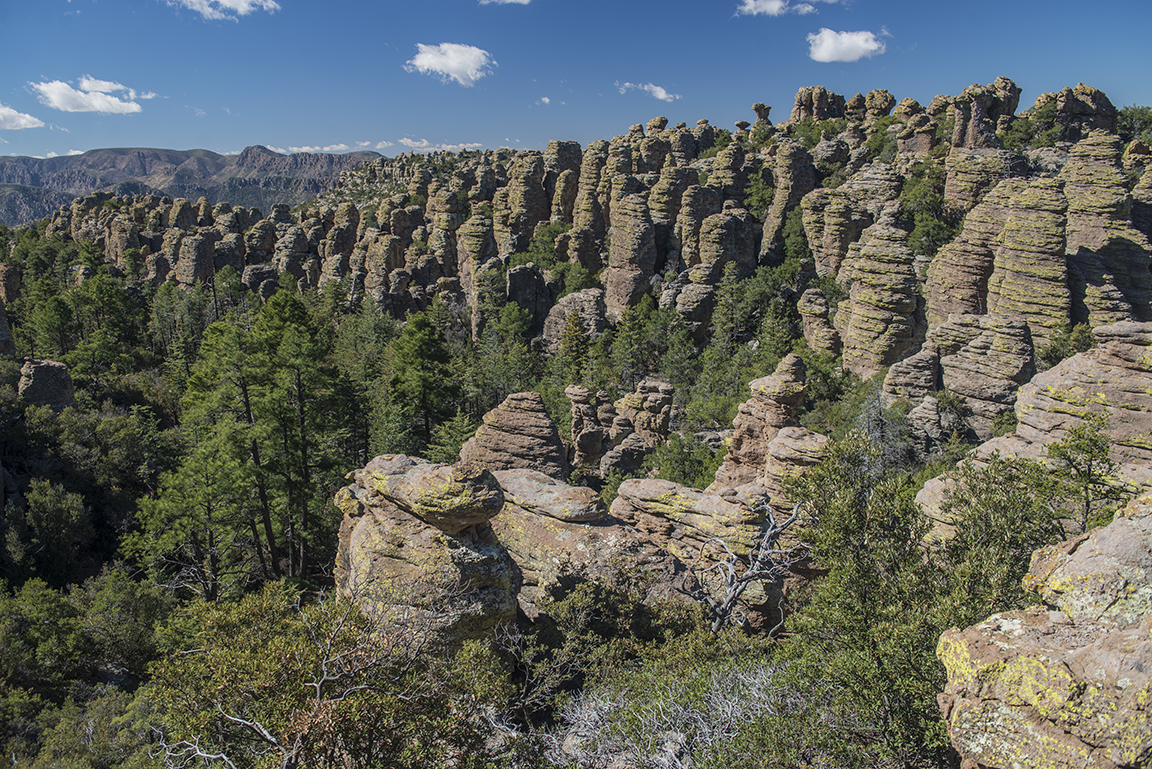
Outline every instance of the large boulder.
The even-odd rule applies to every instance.
[[[514,619],[519,580],[515,565],[494,534],[489,521],[503,509],[504,494],[493,474],[478,465],[462,462],[449,467],[401,455],[383,455],[350,474],[351,485],[338,492],[335,501],[342,514],[335,575],[337,590],[390,628],[417,633],[434,645],[454,646],[466,640],[485,637],[495,625]]]
[[[939,699],[952,742],[967,769],[1007,769],[1015,767],[1077,767],[1109,769],[1152,766],[1152,717],[1148,708],[1152,688],[1152,496],[1136,500],[1108,526],[1036,552],[1023,585],[1048,605],[998,614],[968,629],[953,628],[942,635],[936,653],[949,674],[946,689]]]

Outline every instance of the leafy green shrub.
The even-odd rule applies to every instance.
[[[895,159],[897,151],[897,142],[894,132],[888,131],[890,127],[899,123],[899,117],[889,115],[877,119],[870,128],[871,132],[864,145],[868,152],[868,159],[890,163]]]
[[[710,447],[693,434],[684,435],[674,432],[669,435],[667,441],[655,448],[645,461],[645,470],[656,471],[656,477],[678,483],[693,488],[706,488],[715,478],[715,474],[726,454],[726,448],[714,453]]]
[[[761,175],[755,175],[750,180],[745,190],[745,206],[757,219],[762,221],[773,201],[775,190]]]
[[[1045,367],[1050,368],[1063,360],[1081,352],[1085,352],[1095,346],[1095,340],[1090,327],[1086,324],[1078,324],[1072,328],[1066,325],[1054,334],[1049,342],[1041,347],[1037,352],[1037,357]]]
[[[1015,117],[1005,131],[998,132],[998,136],[1006,149],[1017,151],[1033,148],[1052,146],[1063,138],[1064,127],[1055,121],[1057,114],[1057,106],[1055,101],[1046,104],[1037,110],[1027,112]]]

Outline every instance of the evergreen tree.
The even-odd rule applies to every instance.
[[[451,413],[452,402],[460,392],[453,373],[451,355],[439,331],[423,312],[410,315],[402,332],[392,344],[392,376],[390,385],[395,398],[409,407],[419,420],[422,440],[425,445],[431,439],[432,427]]]

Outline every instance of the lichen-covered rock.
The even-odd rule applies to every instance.
[[[782,427],[774,438],[768,443],[765,469],[761,479],[768,495],[769,503],[777,510],[790,512],[796,502],[788,495],[787,486],[789,480],[799,476],[824,459],[830,439],[826,436],[798,426]]]
[[[783,427],[798,426],[799,409],[804,399],[806,367],[798,355],[790,354],[782,360],[773,374],[753,381],[749,385],[752,397],[740,405],[733,421],[733,434],[726,457],[707,490],[717,492],[726,487],[735,488],[754,482],[763,477],[767,465],[768,445]]]
[[[675,226],[675,238],[679,246],[681,261],[686,268],[700,263],[700,232],[704,221],[710,216],[720,213],[723,209],[723,200],[718,190],[712,187],[691,184],[685,189]]]
[[[698,283],[717,284],[724,273],[724,267],[730,263],[736,266],[736,276],[741,279],[750,276],[755,270],[757,257],[754,246],[755,221],[751,214],[731,201],[726,201],[722,211],[705,219],[700,228],[699,243],[699,264],[690,268],[690,281]]]
[[[837,189],[818,188],[806,195],[801,202],[804,228],[815,263],[817,273],[822,276],[836,276],[851,244],[859,240],[864,230],[878,220],[885,207],[899,196],[902,183],[901,178],[889,164],[873,163],[862,168]]]
[[[551,201],[544,188],[545,166],[544,157],[538,152],[527,152],[517,156],[510,171],[509,184],[497,193],[494,220],[497,245],[501,255],[525,251],[537,224],[550,218]]]
[[[987,311],[1027,320],[1037,344],[1046,343],[1056,331],[1068,323],[1072,307],[1067,275],[1067,261],[1065,257],[1065,222],[1067,203],[1055,178],[1039,178],[1013,185],[1009,194],[1007,217],[996,251],[993,272],[988,284]]]
[[[1055,104],[1054,123],[1061,127],[1059,140],[1075,142],[1085,137],[1093,130],[1100,130],[1115,134],[1118,124],[1119,112],[1104,93],[1098,89],[1080,83],[1070,88],[1066,87],[1059,92],[1040,94],[1027,114],[1034,114],[1050,104]]]
[[[686,597],[696,586],[696,581],[683,562],[661,547],[651,538],[605,517],[605,512],[597,494],[588,488],[572,487],[532,471],[508,470],[495,473],[505,491],[505,508],[492,522],[494,531],[519,568],[524,582],[518,597],[521,610],[533,620],[539,615],[539,605],[544,598],[571,589],[573,583],[594,580],[615,580],[626,574],[630,578],[647,575],[645,601],[664,599],[691,600]]]
[[[1093,329],[1097,347],[1066,359],[1047,371],[1039,374],[1019,389],[1014,407],[1017,423],[1015,432],[986,441],[970,455],[970,461],[979,462],[994,452],[1042,461],[1046,459],[1048,446],[1064,438],[1068,430],[1082,424],[1087,415],[1101,411],[1108,416],[1104,432],[1110,443],[1110,457],[1118,466],[1117,480],[1135,487],[1152,486],[1152,379],[1152,323],[1123,322]],[[917,502],[932,517],[938,518],[946,480],[939,478],[929,481],[917,496]]]
[[[897,398],[915,403],[942,387],[959,398],[968,409],[967,426],[981,441],[991,438],[994,419],[1014,406],[1019,387],[1030,380],[1035,373],[1032,339],[1026,322],[997,315],[955,315],[931,331],[920,352],[892,366],[885,379],[883,392],[889,400]]]
[[[810,349],[839,355],[841,347],[839,335],[829,320],[829,305],[823,293],[818,288],[810,288],[803,293],[797,303],[797,310],[802,319],[803,334]]]
[[[671,418],[674,388],[666,383],[648,380],[643,380],[637,384],[635,391],[622,397],[614,404],[618,414],[631,422],[636,432],[648,446],[654,448],[667,440]]]
[[[1023,156],[1001,149],[979,148],[954,148],[945,159],[946,174],[944,196],[947,201],[967,211],[976,206],[986,193],[1005,178],[1022,175],[1026,167]]]
[[[923,300],[920,295],[915,267],[916,257],[907,245],[907,232],[892,225],[887,218],[883,218],[868,229],[859,243],[852,244],[848,257],[840,272],[840,282],[847,285],[850,298],[842,303],[835,321],[843,343],[844,368],[862,378],[867,378],[916,350],[924,339]]]
[[[822,86],[806,86],[799,89],[795,97],[790,116],[790,121],[798,121],[808,117],[820,121],[835,118],[844,117],[846,101],[843,96],[829,91]]]
[[[1021,89],[1008,78],[998,77],[994,83],[987,85],[973,85],[967,88],[953,102],[954,129],[951,144],[956,148],[998,148],[1002,146],[996,135],[997,126],[1001,117],[1013,115],[1018,105]]]
[[[1152,498],[1136,500],[1109,525],[1059,545],[1037,550],[1023,585],[1055,609],[1040,607],[997,614],[966,630],[955,628],[943,633],[936,651],[948,674],[947,687],[939,699],[952,742],[967,768],[1000,769],[1023,766],[1041,769],[1076,766],[1103,769],[1148,766],[1152,750],[1152,722],[1147,705],[1152,692]]]
[[[988,282],[993,270],[998,239],[1007,222],[1011,197],[1025,182],[1013,179],[997,185],[965,217],[961,231],[955,239],[941,248],[928,266],[925,290],[927,323],[931,328],[943,322],[953,313],[979,313],[987,308]]]
[[[50,407],[57,410],[63,409],[75,403],[73,383],[67,367],[64,363],[48,360],[39,360],[25,359],[18,384],[18,394],[36,405]]]
[[[536,470],[554,478],[566,480],[571,471],[566,458],[566,450],[559,436],[556,426],[548,416],[542,397],[536,391],[510,394],[502,404],[486,414],[476,433],[465,443],[460,452],[461,461],[472,462],[492,470],[521,469]]]
[[[714,538],[719,538],[738,555],[746,555],[757,541],[764,515],[735,497],[726,497],[690,488],[666,480],[634,478],[626,480],[620,485],[617,498],[610,508],[610,515],[653,537],[678,557],[689,562],[696,561],[702,547]]]
[[[415,632],[433,645],[455,646],[466,640],[484,638],[496,625],[514,619],[519,580],[515,565],[494,534],[489,521],[503,509],[504,495],[493,474],[464,462],[454,466],[436,465],[401,455],[384,455],[349,475],[353,483],[337,493],[335,502],[342,515],[335,573],[337,590],[387,627]]]
[[[1132,202],[1127,189],[1127,181],[1120,162],[1122,147],[1115,135],[1096,130],[1072,148],[1068,162],[1059,175],[1068,202],[1066,244],[1074,305],[1073,320],[1098,325],[1128,320],[1152,320],[1152,274],[1149,270],[1152,250],[1146,237],[1131,224]]]

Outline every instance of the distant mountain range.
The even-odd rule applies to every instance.
[[[222,155],[206,150],[176,150],[137,148],[97,149],[78,155],[44,159],[29,157],[0,157],[0,224],[12,226],[38,220],[77,197],[102,189],[112,189],[118,194],[150,193],[195,200],[203,196],[213,203],[225,201],[266,211],[279,202],[294,206],[333,188],[344,171],[381,156],[378,152],[364,151],[345,154],[280,154],[261,146],[250,146],[238,155]]]

